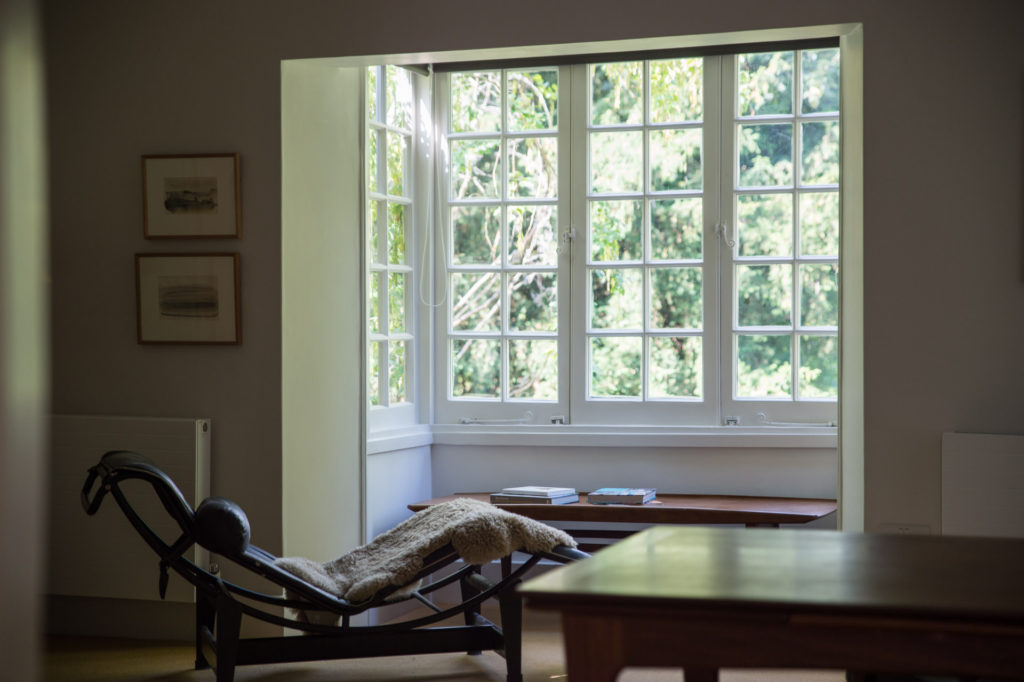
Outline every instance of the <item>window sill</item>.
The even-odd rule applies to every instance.
[[[833,449],[837,447],[837,427],[729,427],[725,426],[697,427],[563,425],[446,425],[423,425],[371,434],[367,446],[367,454],[373,454],[434,444],[443,445],[563,447],[698,448],[742,448]]]

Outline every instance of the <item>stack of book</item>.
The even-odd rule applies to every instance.
[[[642,505],[654,500],[656,496],[656,489],[652,488],[601,488],[591,492],[587,496],[587,502],[594,504],[627,504]]]
[[[569,504],[579,501],[579,496],[574,488],[534,486],[505,487],[499,492],[490,494],[490,502],[494,504]]]

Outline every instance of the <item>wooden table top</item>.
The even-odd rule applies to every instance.
[[[658,493],[656,501],[643,505],[612,505],[590,504],[582,493],[578,503],[561,505],[533,504],[495,505],[501,508],[541,521],[618,522],[625,523],[660,524],[767,524],[806,523],[836,511],[836,501],[832,499],[712,495],[667,494]],[[419,511],[429,506],[461,497],[469,497],[485,501],[489,501],[489,493],[457,493],[408,505],[409,510]]]
[[[807,529],[748,529],[687,526],[654,526],[596,553],[592,558],[564,566],[525,582],[520,589],[530,607],[556,609],[623,607],[724,608],[855,615],[973,620],[1024,627],[1024,539],[867,534]]]

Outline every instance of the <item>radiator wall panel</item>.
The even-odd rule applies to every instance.
[[[941,492],[942,533],[946,535],[974,535],[1000,537],[1024,537],[1024,436],[959,433],[943,433],[942,448],[942,473]]]
[[[50,521],[47,593],[58,595],[150,600],[158,598],[159,559],[130,524],[111,495],[106,497],[97,515],[87,516],[78,499],[88,471],[107,450],[131,450],[151,458],[173,479],[192,507],[209,495],[210,465],[210,420],[197,418],[153,418],[71,415],[53,415],[51,425]],[[169,545],[181,534],[148,484],[133,480],[122,486],[141,516]],[[193,587],[172,572],[166,599],[188,603],[194,600]],[[202,566],[210,562],[206,550],[193,547],[188,557]]]

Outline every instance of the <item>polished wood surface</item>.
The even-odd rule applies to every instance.
[[[585,494],[580,494],[580,502],[566,505],[534,504],[496,505],[502,508],[540,521],[565,521],[658,524],[725,524],[774,525],[790,523],[805,523],[833,513],[836,508],[836,500],[826,499],[716,495],[659,494],[656,501],[643,505],[601,505],[587,503]],[[484,501],[489,501],[489,493],[457,493],[409,505],[410,510],[419,511],[429,506],[461,497],[470,497]]]
[[[863,534],[816,530],[774,530],[655,526],[599,552],[590,559],[563,567],[526,582],[520,589],[528,607],[561,611],[571,680],[610,681],[624,665],[686,667],[686,680],[716,680],[718,667],[819,667],[899,673],[947,674],[1024,680],[1024,540]]]

